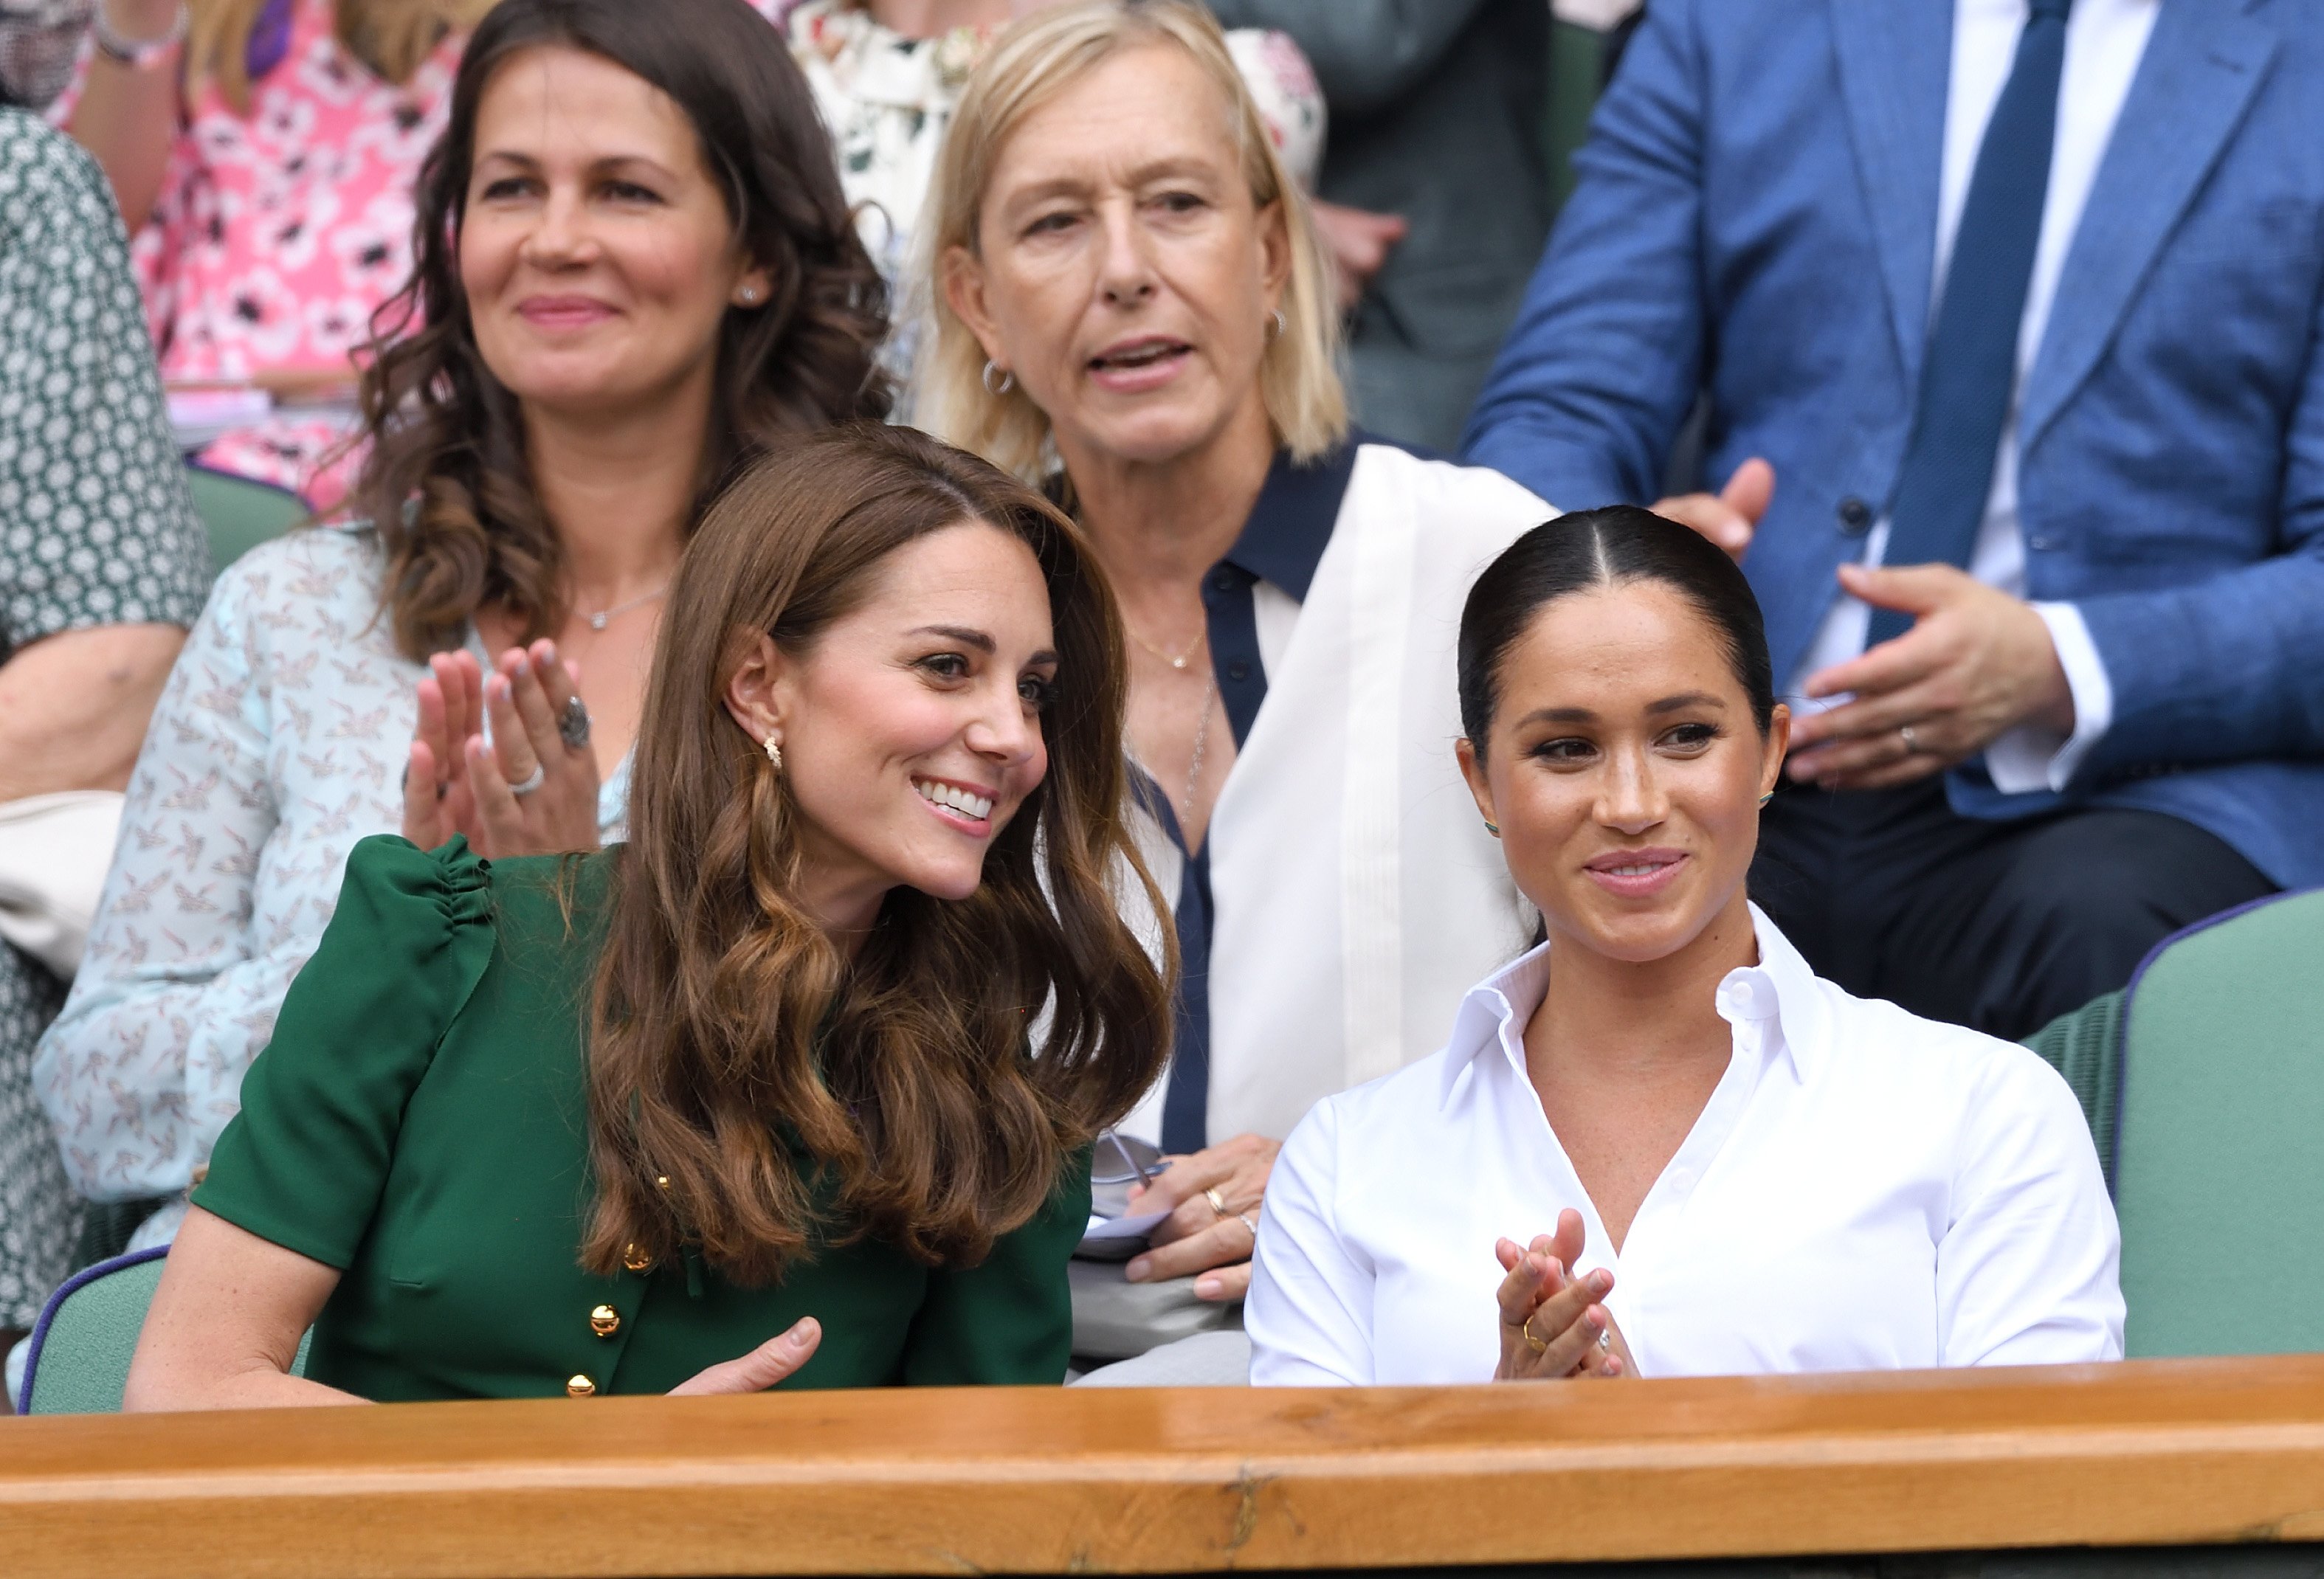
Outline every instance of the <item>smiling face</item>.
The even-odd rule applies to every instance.
[[[1291,264],[1282,208],[1256,205],[1232,133],[1234,110],[1193,58],[1175,44],[1157,41],[1108,58],[1025,118],[1001,148],[978,218],[976,249],[953,248],[942,262],[946,298],[999,369],[1009,372],[1050,418],[1060,451],[1152,464],[1174,460],[1220,435],[1236,421],[1266,423],[1259,376],[1270,322]]]
[[[1717,916],[1744,904],[1744,882],[1756,846],[1759,797],[1775,785],[1789,730],[1789,713],[1779,705],[1764,737],[1716,628],[1689,600],[1659,582],[1637,581],[1570,594],[1545,605],[1499,663],[1498,701],[1482,755],[1464,739],[1459,755],[1480,812],[1499,827],[1508,867],[1520,890],[1540,908],[1552,936],[1631,963],[1662,959],[1690,945]]]
[[[478,101],[471,179],[462,213],[457,261],[479,352],[495,376],[530,407],[586,415],[616,413],[692,388],[706,402],[715,369],[719,331],[730,304],[766,299],[767,278],[742,255],[723,195],[704,162],[698,137],[678,104],[642,78],[601,57],[566,47],[544,46],[518,52],[498,69]]]
[[[912,540],[881,563],[865,599],[829,625],[803,653],[783,654],[768,638],[728,686],[728,711],[759,741],[773,734],[782,752],[782,781],[798,813],[802,905],[833,932],[859,932],[872,924],[887,891],[901,885],[951,901],[976,892],[990,846],[1046,776],[1047,757],[1041,719],[1058,669],[1047,590],[1033,552],[1018,537],[980,522],[967,522]]]

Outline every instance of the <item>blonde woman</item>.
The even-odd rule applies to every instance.
[[[1131,639],[1129,728],[1150,858],[1169,894],[1185,969],[1173,1068],[1127,1125],[1180,1156],[1142,1203],[1172,1213],[1128,1270],[1133,1282],[1187,1277],[1203,1300],[1238,1300],[1278,1141],[1316,1100],[1427,1053],[1470,981],[1522,948],[1533,922],[1465,801],[1447,743],[1458,735],[1452,647],[1462,598],[1475,573],[1550,508],[1498,473],[1428,460],[1350,431],[1339,374],[1331,277],[1305,201],[1286,175],[1214,23],[1191,4],[1092,2],[1028,18],[995,41],[964,93],[933,183],[927,216],[939,288],[918,409],[942,435],[1056,491],[1076,512],[1117,592]]]
[[[128,225],[165,382],[250,386],[254,401],[274,403],[208,443],[199,463],[290,488],[326,509],[344,493],[350,469],[329,464],[331,453],[354,427],[350,354],[366,337],[370,316],[410,274],[413,189],[421,161],[441,131],[464,37],[492,0],[100,0],[87,70],[66,124],[105,168]]]

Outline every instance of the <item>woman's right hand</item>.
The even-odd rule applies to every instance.
[[[669,1396],[755,1393],[768,1390],[797,1372],[816,1353],[821,1336],[819,1322],[811,1317],[803,1317],[791,1327],[739,1358],[711,1366],[670,1391]]]
[[[1637,1377],[1636,1363],[1618,1327],[1600,1301],[1613,1290],[1613,1274],[1601,1269],[1569,1281],[1565,1272],[1582,1248],[1580,1215],[1569,1209],[1561,1214],[1558,1235],[1536,1236],[1528,1247],[1504,1238],[1497,1243],[1496,1254],[1506,1273],[1498,1291],[1501,1353],[1495,1381],[1541,1381],[1583,1377],[1601,1378]]]
[[[417,684],[418,721],[409,756],[403,787],[402,836],[422,849],[434,850],[457,832],[470,832],[473,843],[476,822],[474,792],[466,773],[466,741],[480,730],[483,710],[481,670],[471,654],[459,651],[436,654],[429,660],[430,674]]]
[[[422,849],[434,849],[456,832],[466,835],[475,853],[491,859],[597,849],[598,776],[594,748],[565,740],[558,725],[576,695],[571,675],[549,641],[505,652],[489,677],[466,650],[436,655],[417,689],[419,718],[404,781],[403,836]],[[540,777],[523,796],[514,793],[538,768]],[[487,714],[493,730],[489,747],[483,733]]]

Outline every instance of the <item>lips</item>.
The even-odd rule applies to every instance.
[[[995,798],[991,794],[953,782],[927,778],[914,778],[913,786],[922,800],[947,822],[968,831],[982,832],[988,830]]]
[[[537,296],[525,298],[517,306],[518,314],[535,327],[550,330],[584,328],[615,317],[615,310],[608,304],[595,298],[576,296]]]
[[[1691,857],[1684,851],[1661,847],[1645,848],[1606,852],[1585,863],[1584,869],[1605,891],[1622,898],[1646,898],[1658,894],[1674,882]]]
[[[1088,365],[1093,380],[1103,387],[1123,392],[1136,392],[1165,383],[1176,376],[1193,349],[1186,342],[1163,336],[1143,336],[1114,344],[1090,360]]]

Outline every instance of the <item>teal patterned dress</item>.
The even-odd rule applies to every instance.
[[[71,142],[28,114],[0,108],[0,664],[26,644],[64,631],[115,624],[191,623],[201,610],[209,574],[208,545],[192,510],[169,429],[144,316],[112,196],[97,166]],[[30,1085],[33,1045],[63,999],[64,985],[20,952],[0,944],[0,1329],[29,1327],[51,1288],[69,1271],[81,1211],[62,1171],[56,1139]]]

